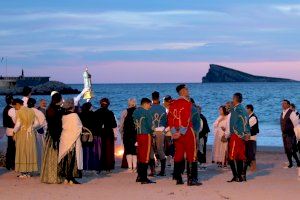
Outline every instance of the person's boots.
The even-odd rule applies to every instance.
[[[244,161],[238,160],[240,161],[236,161],[237,163],[237,170],[238,178],[238,182],[241,182],[246,181],[246,171],[244,175],[243,173],[244,165]]]
[[[187,161],[186,160],[185,169],[186,167],[186,172],[188,180],[189,182],[189,174],[190,176],[192,172],[190,171],[192,170],[191,167],[190,163]]]
[[[199,182],[198,177],[198,163],[197,162],[193,162],[192,165],[192,176],[194,180],[199,184],[196,185],[201,185],[203,184]]]
[[[149,179],[147,177],[148,164],[144,163],[142,163],[142,168],[141,166],[142,171],[142,175],[141,184],[152,184],[157,182],[152,181]]]
[[[166,164],[166,159],[164,159],[160,161],[161,163],[161,170],[159,174],[157,175],[160,176],[166,176],[165,172]]]
[[[181,174],[184,174],[186,167],[186,163],[184,159],[182,162],[181,160],[180,169]]]
[[[136,182],[141,182],[142,176],[142,168],[141,170],[142,166],[141,163],[137,163],[137,175],[138,173],[137,177]]]
[[[148,167],[145,171],[145,167],[148,166],[144,163],[140,163],[139,165],[140,171],[140,181],[141,183],[145,183],[147,180],[146,181],[147,177],[147,173]],[[146,171],[146,175],[145,173]]]
[[[244,161],[242,176],[243,181],[247,181],[246,178],[247,170],[250,165],[251,167],[251,163],[253,162],[247,161],[245,163]]]
[[[184,184],[183,180],[182,179],[182,162],[174,162],[174,170],[173,177],[176,181],[176,185],[180,185]]]
[[[237,173],[236,169],[235,162],[234,160],[231,160],[228,162],[230,166],[232,171],[233,177],[230,181],[226,181],[230,183],[232,182],[236,182],[237,180]]]
[[[187,163],[187,170],[188,182],[188,186],[199,186],[203,184],[201,183],[199,183],[198,180],[198,173],[197,162],[192,162],[194,163]]]
[[[154,177],[156,172],[155,171],[155,159],[150,159],[149,163],[150,169],[151,171],[149,175],[150,177]]]

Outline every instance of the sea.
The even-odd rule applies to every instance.
[[[282,147],[282,143],[280,127],[281,102],[283,99],[287,99],[300,106],[300,83],[296,82],[292,83],[193,83],[187,84],[190,91],[191,97],[195,99],[196,103],[202,107],[202,111],[208,121],[211,131],[209,134],[208,144],[212,145],[214,136],[213,131],[213,124],[218,116],[218,108],[226,102],[232,100],[232,95],[237,92],[243,93],[244,100],[243,105],[254,104],[255,112],[259,118],[260,132],[257,139],[258,146],[267,146]],[[178,83],[140,83],[138,84],[93,84],[93,89],[95,97],[92,99],[93,109],[95,110],[99,108],[99,100],[104,97],[109,98],[111,103],[110,108],[118,119],[119,119],[121,113],[127,106],[127,100],[130,98],[136,98],[138,102],[144,97],[151,98],[151,93],[154,91],[159,91],[161,95],[161,99],[167,95],[171,95],[174,99],[178,96],[175,89]],[[43,98],[50,102],[50,95],[34,95],[33,97],[38,101]],[[3,110],[5,106],[4,96],[0,96],[0,110]],[[82,84],[71,84],[72,87],[82,90],[83,86]],[[77,95],[64,95],[63,99],[71,98]],[[0,126],[2,123],[2,115],[0,115]],[[84,103],[83,99],[80,104]]]

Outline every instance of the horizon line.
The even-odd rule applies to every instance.
[[[92,85],[110,84],[114,85],[115,84],[149,84],[224,84],[224,83],[228,84],[232,84],[249,83],[299,83],[300,81],[300,80],[296,80],[293,82],[283,82],[285,81],[279,82],[212,82],[208,83],[198,82],[120,82],[100,83],[92,83]],[[83,85],[83,83],[66,83],[64,84],[75,85]]]

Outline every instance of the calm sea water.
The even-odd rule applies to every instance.
[[[197,104],[201,105],[203,109],[203,113],[207,118],[212,131],[212,124],[218,116],[218,107],[231,99],[234,92],[241,92],[244,96],[244,105],[251,103],[255,106],[255,111],[259,118],[261,131],[258,137],[258,145],[265,146],[282,146],[281,135],[279,121],[281,110],[281,99],[288,99],[295,104],[300,106],[300,83],[233,83],[211,84],[197,84],[193,83],[188,85],[191,95],[195,100]],[[126,109],[127,103],[127,99],[134,97],[139,101],[142,97],[146,97],[150,98],[153,91],[159,91],[162,97],[166,95],[170,95],[173,97],[178,97],[175,90],[176,84],[170,83],[172,84],[94,84],[93,87],[95,93],[95,97],[92,101],[95,110],[99,107],[99,99],[103,97],[108,97],[111,102],[110,108],[119,119],[119,117],[123,109]],[[5,105],[3,95],[0,98],[0,108],[2,111]],[[50,101],[50,97],[39,95],[33,97],[38,100],[44,98]],[[209,138],[209,144],[212,144],[213,140],[213,134],[211,131]],[[83,86],[79,84],[71,86],[81,90]],[[75,95],[65,95],[64,98],[72,97]],[[1,117],[0,124],[2,123],[2,115]]]

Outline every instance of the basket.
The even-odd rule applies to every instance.
[[[88,128],[84,127],[82,128],[81,141],[84,143],[89,143],[93,142],[93,135],[92,133]]]

